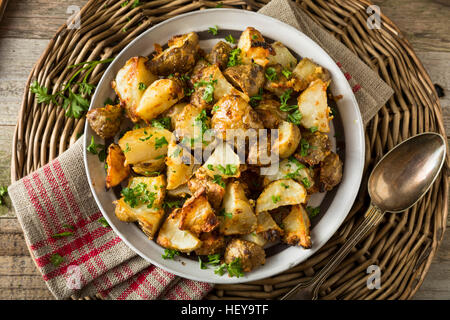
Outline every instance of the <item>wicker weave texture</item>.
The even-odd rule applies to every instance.
[[[395,94],[366,127],[366,157],[363,181],[357,200],[344,223],[336,234],[322,249],[306,262],[272,278],[240,285],[218,285],[207,298],[212,299],[248,298],[269,299],[278,298],[300,281],[308,279],[323,267],[357,226],[369,204],[366,184],[371,169],[382,156],[397,144],[409,137],[423,132],[432,131],[446,136],[438,97],[428,75],[409,44],[400,31],[387,17],[382,16],[383,24],[381,30],[369,30],[366,25],[367,18],[366,7],[371,4],[364,0],[306,0],[297,2],[310,16],[349,48],[374,70],[395,90]],[[56,157],[76,141],[83,131],[85,119],[66,118],[64,110],[60,106],[39,104],[29,90],[30,84],[34,80],[56,92],[77,71],[66,67],[76,63],[113,57],[133,39],[154,24],[183,13],[220,6],[237,8],[256,11],[269,0],[233,0],[215,1],[159,0],[146,2],[133,9],[133,1],[108,1],[90,0],[80,13],[82,20],[81,30],[69,29],[64,25],[60,28],[31,72],[25,91],[13,142],[12,181],[18,180]],[[447,212],[449,160],[433,186],[416,206],[401,214],[386,214],[384,220],[347,257],[322,286],[320,295],[322,299],[407,299],[412,297],[422,282],[445,231]],[[366,285],[368,276],[366,269],[374,263],[381,268],[381,289],[369,290]],[[98,65],[89,78],[89,83],[97,83],[105,69],[106,65]]]

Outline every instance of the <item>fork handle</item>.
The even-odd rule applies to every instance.
[[[284,296],[280,299],[284,300],[305,299],[305,291],[309,291],[312,299],[317,299],[320,286],[327,277],[342,261],[356,244],[365,237],[370,230],[380,222],[385,212],[371,204],[365,214],[365,218],[352,235],[348,238],[344,244],[339,250],[319,272],[309,281],[300,283],[296,286]]]

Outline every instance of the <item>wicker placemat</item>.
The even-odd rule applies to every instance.
[[[368,176],[374,164],[389,150],[404,139],[425,131],[435,131],[446,137],[439,100],[427,73],[408,42],[394,24],[382,15],[382,28],[378,30],[369,30],[366,25],[368,0],[306,0],[297,2],[318,23],[328,30],[372,68],[395,90],[395,94],[366,127],[366,157],[364,178],[358,197],[346,220],[334,237],[316,254],[306,262],[284,273],[268,279],[237,285],[217,285],[207,299],[252,298],[267,299],[276,298],[285,293],[300,280],[313,276],[338,249],[359,222],[369,202],[366,185]],[[34,79],[55,91],[72,76],[73,69],[65,69],[69,65],[89,60],[106,59],[115,55],[134,38],[152,25],[179,14],[195,10],[218,7],[230,7],[256,11],[269,0],[235,0],[213,1],[161,0],[148,2],[140,1],[141,5],[135,6],[133,1],[106,1],[90,0],[80,13],[83,18],[82,29],[68,29],[64,24],[58,31],[33,69],[28,80],[13,142],[12,177],[13,182],[26,175],[56,157],[76,141],[83,131],[85,119],[65,118],[63,109],[59,106],[38,104],[28,89]],[[321,289],[321,297],[327,299],[410,299],[420,286],[424,278],[445,231],[447,212],[449,160],[442,173],[428,193],[416,206],[402,214],[387,214],[381,224],[373,230],[367,238],[359,244],[324,283]],[[381,289],[369,290],[366,285],[368,276],[366,269],[374,263],[381,268]],[[89,77],[91,83],[97,83],[105,69],[105,65],[99,65]]]

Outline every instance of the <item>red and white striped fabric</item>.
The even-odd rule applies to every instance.
[[[104,299],[200,299],[212,289],[212,285],[180,278],[148,263],[129,249],[110,227],[103,226],[99,221],[102,216],[90,191],[84,167],[82,138],[59,157],[35,172],[10,186],[8,190],[33,258],[49,288],[56,298],[63,299],[71,297],[75,298],[100,294]],[[54,235],[64,232],[73,232],[68,236],[55,238]]]

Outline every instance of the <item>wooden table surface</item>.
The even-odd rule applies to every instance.
[[[51,37],[70,15],[66,10],[71,5],[83,5],[87,0],[22,0],[9,2],[0,25],[0,185],[10,185],[10,175],[11,143],[24,88],[29,72],[47,45]],[[446,96],[441,99],[444,114],[447,134],[450,133],[450,13],[450,4],[448,0],[373,0],[374,3],[379,5],[383,13],[394,21],[411,42],[417,53],[430,75],[433,82],[438,84],[445,90]],[[9,201],[7,206],[0,207],[0,299],[53,299],[29,255],[13,209]],[[415,297],[417,299],[450,299],[450,231],[448,227],[444,240],[436,255],[425,280]],[[450,220],[446,226],[450,226]]]

